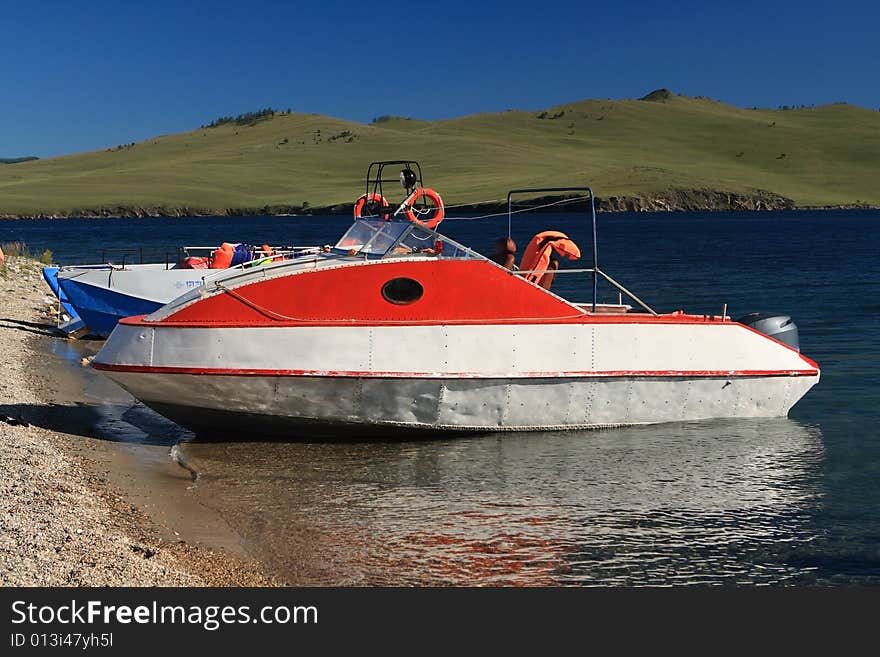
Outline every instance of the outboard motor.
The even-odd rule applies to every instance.
[[[797,326],[788,315],[753,312],[739,318],[737,322],[742,324],[771,337],[799,351],[799,336]]]

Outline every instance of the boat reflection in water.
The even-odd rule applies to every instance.
[[[201,475],[192,492],[205,504],[217,510],[242,537],[247,548],[283,579],[300,584],[372,585],[376,584],[491,585],[762,583],[811,583],[811,571],[803,566],[803,549],[817,534],[810,521],[820,502],[818,477],[824,451],[820,429],[781,419],[713,421],[624,428],[610,431],[496,435],[440,441],[369,443],[190,443],[182,449]]]

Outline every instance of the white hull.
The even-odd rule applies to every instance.
[[[163,305],[188,291],[202,286],[204,277],[210,270],[173,269],[164,264],[153,264],[128,265],[124,268],[105,266],[63,267],[58,274],[59,281],[74,280],[81,284],[131,297],[152,301]]]
[[[177,297],[203,284],[204,270],[169,269],[163,264],[141,264],[120,268],[109,266],[66,267],[59,270],[57,277],[59,284],[70,304],[92,333],[106,338],[121,319],[127,316],[150,313]]]

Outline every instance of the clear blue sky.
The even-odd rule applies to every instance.
[[[586,98],[635,98],[662,86],[687,95],[703,95],[741,106],[845,102],[880,109],[880,1],[752,1],[724,3],[693,2],[569,1],[519,3],[514,1],[420,3],[412,0],[349,3],[300,1],[172,2],[0,0],[0,157],[28,155],[46,156],[97,149],[197,127],[216,117],[271,106],[365,121],[386,113],[433,119],[508,108],[537,109]]]

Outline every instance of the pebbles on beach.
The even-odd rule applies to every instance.
[[[256,585],[269,582],[243,564],[202,547],[163,541],[142,514],[106,485],[101,477],[87,468],[84,459],[65,449],[74,438],[40,427],[39,417],[50,401],[32,372],[44,366],[40,355],[30,345],[32,335],[44,333],[52,321],[52,309],[48,309],[39,264],[28,260],[7,257],[0,279],[0,586],[117,586]]]

